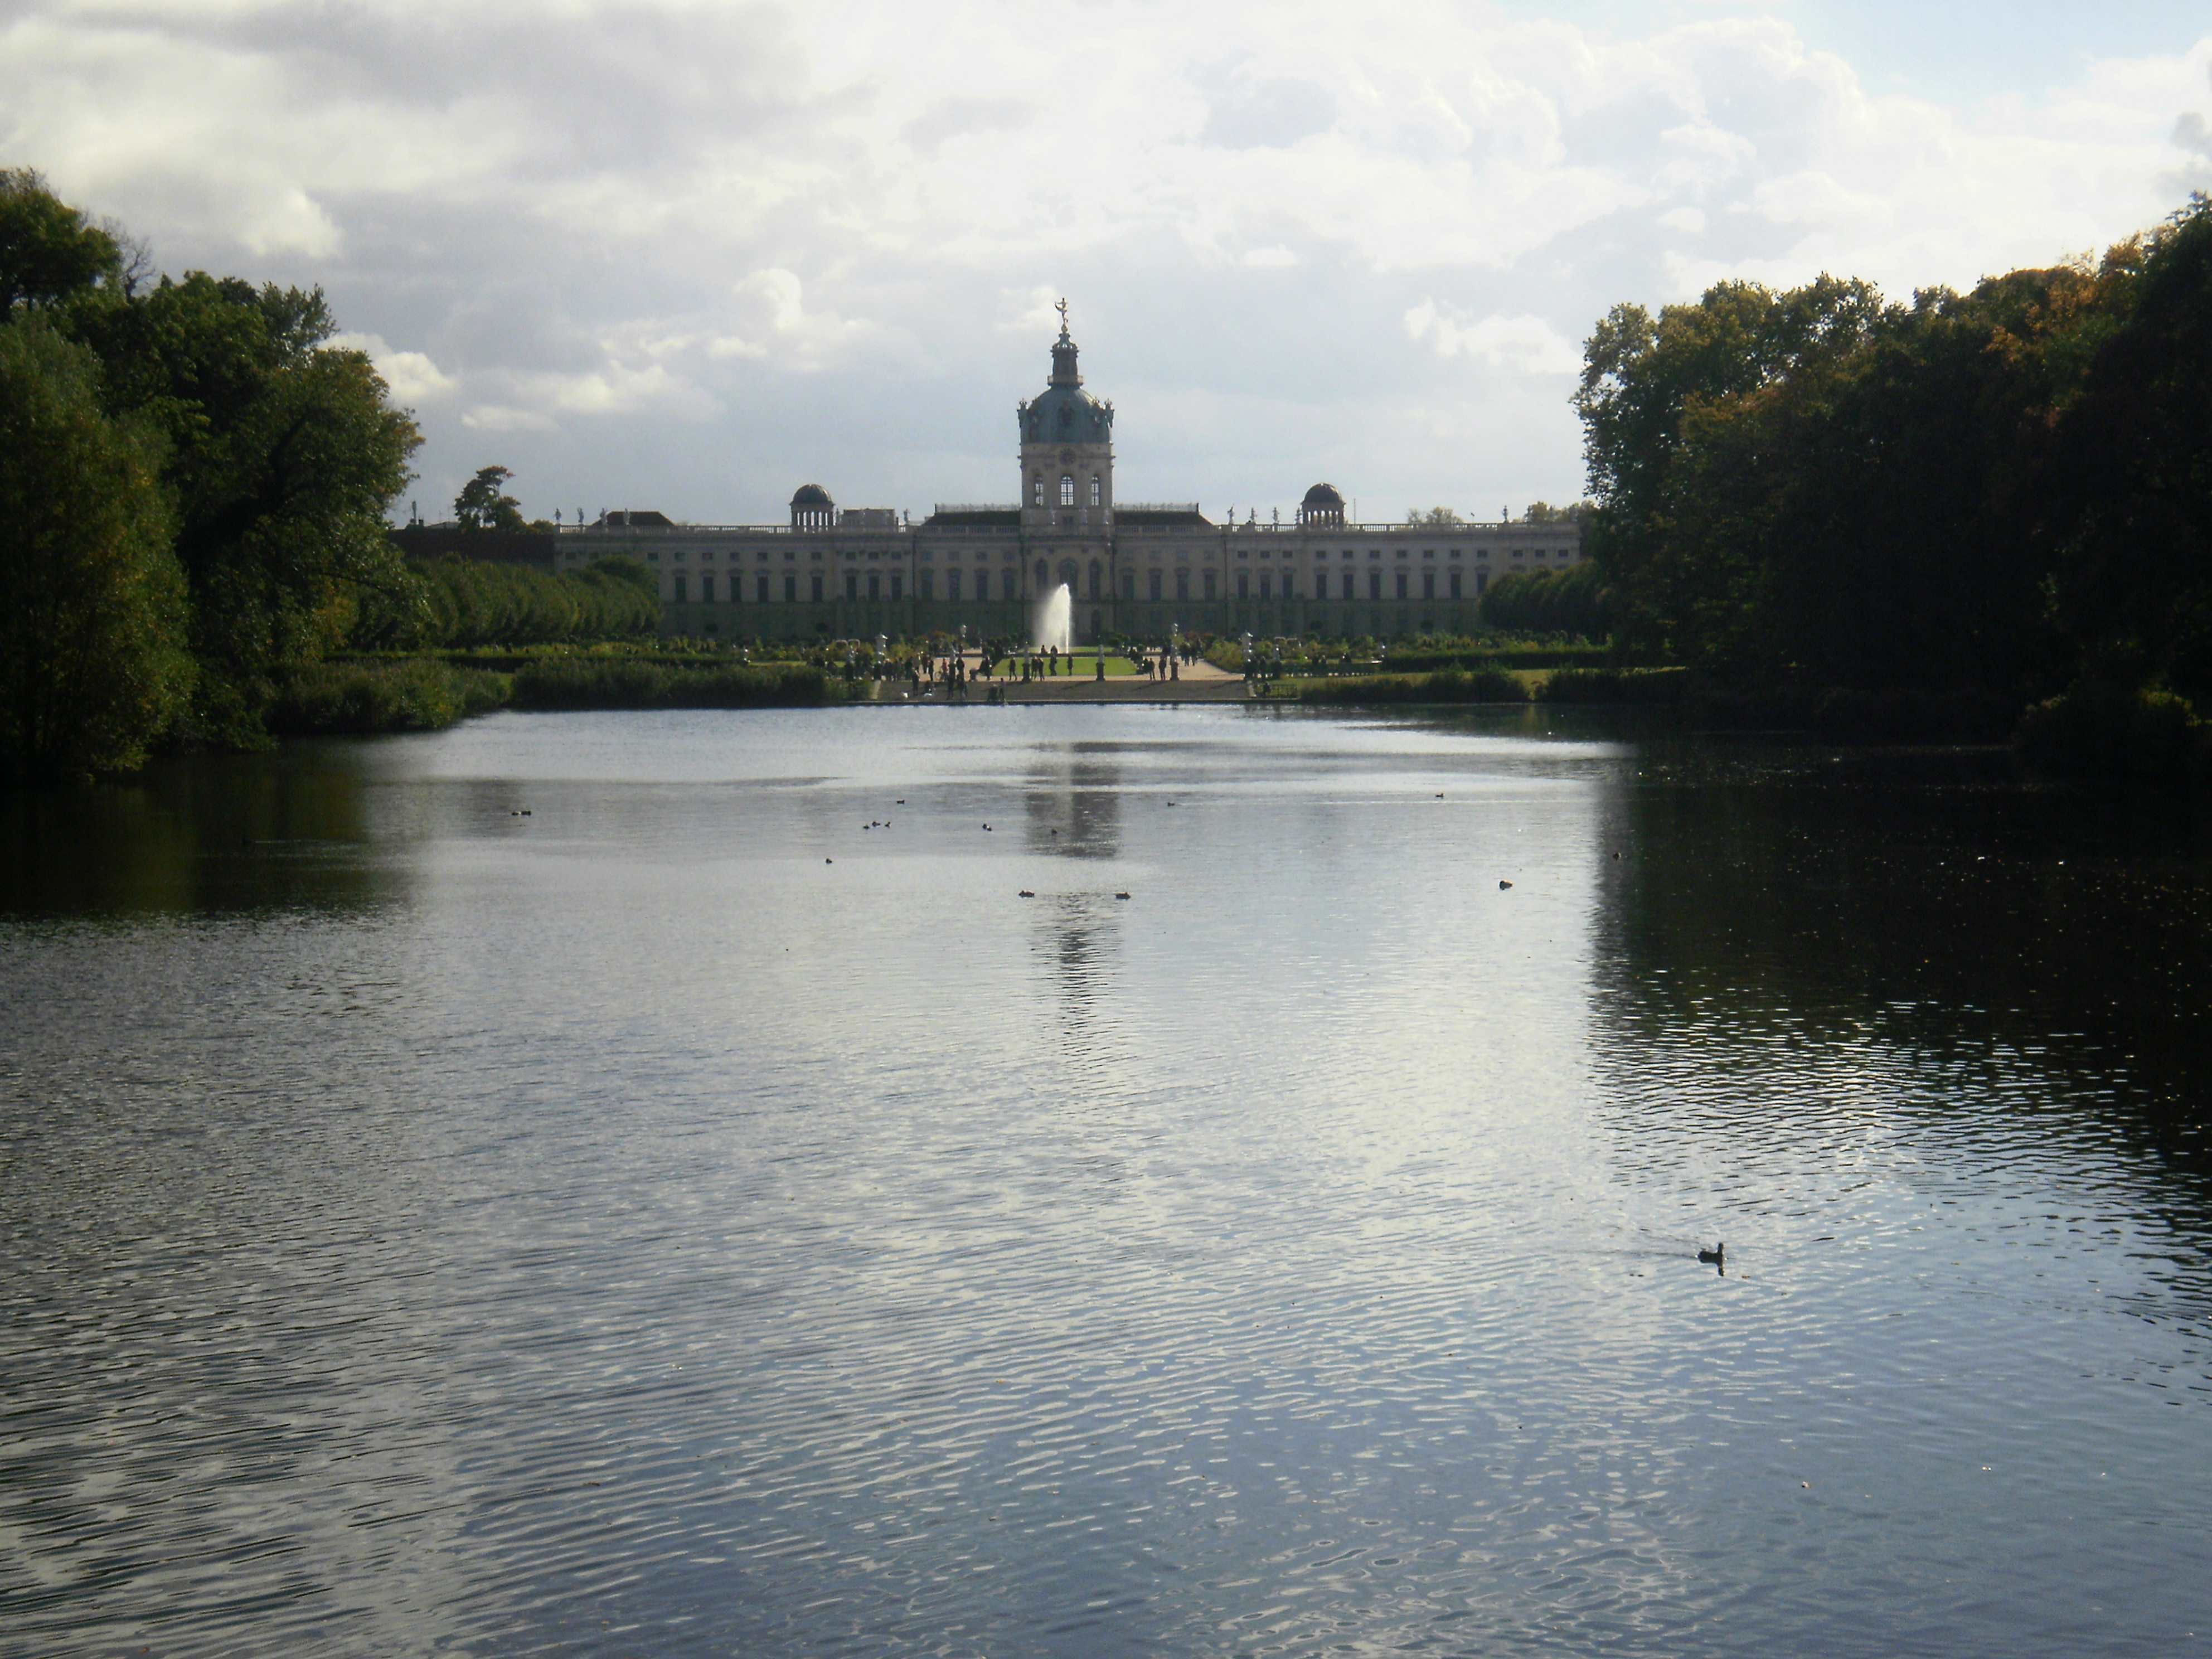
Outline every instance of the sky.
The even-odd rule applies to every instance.
[[[1063,295],[1091,391],[1115,403],[1118,497],[1289,515],[1309,483],[1328,479],[1371,521],[1439,504],[1481,518],[1583,493],[1580,432],[1570,405],[1583,340],[1611,305],[1682,301],[1724,277],[1790,286],[1826,271],[1871,278],[1893,295],[2098,252],[2212,188],[2212,14],[2198,3],[1863,0],[1222,4],[1211,0],[0,0],[0,165],[36,167],[64,198],[140,237],[157,265],[324,288],[349,343],[368,349],[426,435],[408,499],[436,520],[477,467],[500,463],[531,516],[648,507],[700,523],[781,522],[797,485],[818,481],[845,507],[1012,501],[1016,403],[1042,388]]]

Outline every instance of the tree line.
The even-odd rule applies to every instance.
[[[550,573],[532,567],[449,557],[411,561],[390,580],[361,592],[350,631],[350,643],[371,650],[576,642],[650,635],[657,630],[661,609],[653,577],[645,566],[627,558],[602,558],[581,572]]]
[[[262,720],[284,675],[345,638],[362,595],[395,587],[404,576],[386,532],[385,507],[403,487],[419,434],[363,353],[329,344],[336,326],[322,293],[194,272],[149,283],[143,254],[122,234],[58,200],[33,171],[0,170],[0,772],[15,776],[80,776],[135,764],[153,744],[173,737],[235,745],[267,741]]]
[[[2003,708],[2093,731],[2107,717],[2180,734],[2212,695],[2212,202],[2201,195],[2163,224],[2087,261],[1990,277],[1964,294],[1938,287],[1891,302],[1868,283],[1828,276],[1788,292],[1734,281],[1658,312],[1618,305],[1589,339],[1577,394],[1593,495],[1587,543],[1604,578],[1617,647],[1630,659],[1684,663],[1717,684],[1752,690],[1905,695]]]

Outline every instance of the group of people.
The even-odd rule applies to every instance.
[[[957,652],[941,655],[918,655],[908,660],[908,670],[914,695],[940,690],[955,697],[965,698],[970,679],[1028,682],[1075,674],[1083,658],[1074,652],[1048,646],[1040,652],[1000,653],[988,645],[976,653],[972,667],[969,657]],[[1180,667],[1196,663],[1196,652],[1188,645],[1141,650],[1134,655],[1137,672],[1155,682],[1180,680]]]

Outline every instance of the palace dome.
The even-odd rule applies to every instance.
[[[794,508],[809,507],[825,507],[834,506],[831,497],[820,485],[810,483],[803,485],[793,494],[790,504]]]
[[[1024,442],[1098,445],[1111,441],[1112,410],[1077,385],[1051,385],[1020,412],[1020,434]]]
[[[1052,348],[1053,369],[1047,389],[1037,398],[1022,405],[1018,418],[1023,443],[1102,445],[1110,442],[1113,409],[1083,390],[1078,349],[1067,330],[1063,301],[1061,331]]]

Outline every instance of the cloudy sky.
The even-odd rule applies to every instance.
[[[1566,402],[1583,336],[1612,302],[1684,299],[1726,275],[1790,284],[1826,270],[1872,277],[1896,294],[2099,249],[2212,187],[2212,12],[2177,0],[1824,0],[1237,5],[1197,0],[934,4],[927,0],[0,0],[0,163],[39,167],[65,197],[147,240],[159,264],[322,286],[427,433],[414,494],[436,519],[474,467],[503,462],[532,514],[633,505],[710,523],[778,520],[795,484],[817,479],[848,507],[1012,499],[1015,402],[1042,384],[1054,296],[1067,295],[1091,389],[1115,402],[1121,498],[1289,510],[1310,482],[1333,479],[1370,520],[1438,502],[1479,514],[1580,493],[1579,434]]]

